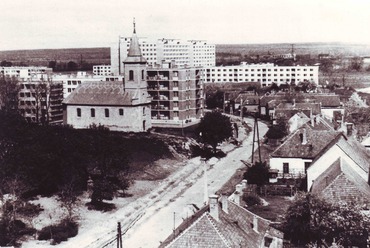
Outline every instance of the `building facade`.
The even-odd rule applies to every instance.
[[[16,77],[19,81],[36,80],[47,79],[48,77],[52,72],[52,68],[45,67],[41,67],[31,66],[29,67],[0,67],[0,75],[12,77]]]
[[[19,101],[18,108],[21,114],[27,121],[37,123],[61,124],[63,119],[63,110],[62,106],[63,96],[63,86],[61,83],[50,80],[45,81],[41,80],[29,80],[20,82]]]
[[[308,81],[317,85],[318,85],[318,66],[277,66],[271,63],[265,64],[248,64],[244,61],[240,65],[226,66],[212,66],[204,68],[204,83],[215,83],[238,82],[257,82],[261,84],[261,86],[268,86],[274,83],[278,85],[285,84],[289,84],[293,83],[297,84],[301,82]]]
[[[208,44],[206,41],[196,40],[185,41],[176,39],[163,39],[151,40],[144,38],[140,38],[139,41],[143,56],[147,61],[148,65],[160,64],[164,61],[175,61],[175,64],[179,67],[215,66],[216,57],[215,56],[215,44]],[[120,37],[118,42],[111,47],[111,63],[113,75],[121,75],[123,72],[122,62],[126,59],[131,41],[131,37]]]
[[[203,83],[201,77],[201,72],[200,68],[180,68],[175,65],[175,63],[165,63],[160,66],[149,66],[147,70],[148,93],[152,96],[151,113],[152,122],[153,126],[166,127],[184,127],[198,121],[203,115],[204,100],[203,95]]]
[[[108,76],[112,75],[111,66],[112,65],[94,65],[93,68],[93,74],[99,76]]]

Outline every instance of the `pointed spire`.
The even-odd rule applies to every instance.
[[[138,38],[136,34],[136,24],[135,19],[134,17],[133,26],[133,33],[127,57],[125,61],[123,62],[130,63],[146,63],[146,59],[142,56]]]

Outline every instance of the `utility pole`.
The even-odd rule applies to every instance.
[[[207,168],[207,164],[204,158],[200,160],[202,161],[204,168],[204,205],[206,205],[208,201],[208,185]]]
[[[253,166],[254,160],[254,145],[256,141],[256,134],[257,136],[257,141],[258,147],[257,147],[259,156],[259,160],[260,164],[262,160],[261,157],[260,144],[259,135],[259,131],[257,117],[257,113],[255,113],[254,120],[255,118],[254,125],[253,135],[252,152],[252,157],[251,162]]]
[[[117,229],[117,248],[123,248],[122,243],[122,237],[121,224],[122,223],[118,222]]]

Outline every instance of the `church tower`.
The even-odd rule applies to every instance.
[[[147,103],[151,101],[150,97],[147,91],[146,72],[146,66],[147,62],[145,58],[142,56],[137,35],[136,34],[135,19],[133,22],[134,27],[130,45],[127,57],[123,64],[124,71],[125,91],[131,94],[133,98],[133,103],[136,102],[139,104],[143,104]]]

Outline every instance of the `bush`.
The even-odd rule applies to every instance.
[[[256,205],[262,205],[262,201],[261,200],[258,196],[249,194],[243,194],[243,198],[242,198],[245,203],[246,203],[248,207]]]
[[[199,156],[208,160],[209,159],[213,157],[220,158],[222,158],[226,156],[226,155],[223,151],[219,150],[214,153],[212,149],[205,146],[203,147],[201,147],[197,145],[191,145],[190,150],[191,148],[191,156],[193,157],[197,157]]]
[[[61,224],[44,227],[39,233],[38,240],[52,240],[52,244],[58,244],[64,241],[68,240],[68,238],[76,236],[78,233],[78,225],[77,223],[70,220],[65,219],[60,223]]]
[[[1,220],[0,218],[0,246],[8,246],[10,245],[19,246],[18,241],[22,236],[26,235],[30,235],[34,234],[36,230],[32,228],[27,227],[26,224],[19,220],[10,221],[6,218],[2,218]]]
[[[102,201],[92,201],[88,203],[85,203],[89,210],[95,210],[104,212],[108,212],[113,210],[116,209],[115,205],[111,203],[107,203]]]

